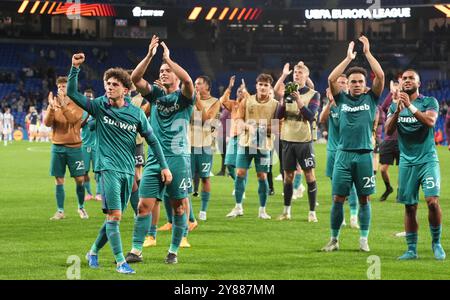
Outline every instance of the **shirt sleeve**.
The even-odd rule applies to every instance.
[[[439,113],[439,104],[436,98],[432,97],[430,97],[429,96],[428,101],[425,106],[427,112],[428,111],[434,111],[438,113]]]
[[[157,98],[164,96],[165,93],[164,92],[160,87],[155,84],[151,85],[150,86],[150,93],[143,95],[144,100],[148,101],[151,104],[155,103]]]
[[[139,132],[141,136],[145,138],[149,146],[152,150],[161,166],[161,169],[165,169],[168,168],[168,165],[164,155],[163,152],[162,148],[158,140],[154,134],[153,135],[153,130],[145,116],[144,112],[140,109],[140,124],[138,128],[138,132]]]
[[[395,103],[392,102],[388,110],[388,113],[387,118],[388,118],[393,114],[394,114],[397,108]]]
[[[96,117],[97,109],[93,106],[94,101],[92,101],[78,91],[78,76],[80,69],[72,66],[69,73],[67,87],[67,96],[74,101],[74,103],[90,114]]]

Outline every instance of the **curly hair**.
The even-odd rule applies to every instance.
[[[106,81],[111,78],[114,78],[121,82],[125,88],[129,89],[132,87],[132,83],[131,78],[129,74],[125,69],[116,67],[118,68],[111,68],[106,71],[105,71],[104,75],[103,80]]]

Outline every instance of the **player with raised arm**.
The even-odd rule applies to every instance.
[[[358,67],[350,67],[346,73],[349,83],[349,94],[344,93],[338,85],[337,80],[356,56],[356,52],[353,52],[354,42],[349,43],[346,57],[332,72],[328,78],[330,90],[335,101],[339,108],[339,129],[340,137],[332,177],[332,194],[334,198],[331,211],[331,238],[328,244],[321,249],[324,251],[334,251],[340,249],[338,240],[343,217],[343,204],[354,183],[359,200],[359,210],[358,214],[360,229],[360,251],[370,252],[368,242],[371,214],[371,209],[369,196],[375,192],[375,177],[373,173],[373,162],[372,153],[373,149],[372,138],[372,131],[376,113],[378,100],[384,88],[384,73],[380,65],[371,53],[369,41],[364,35],[358,39],[363,45],[363,52],[375,76],[370,91],[366,90],[366,83],[367,73],[365,69]]]
[[[155,155],[155,160],[160,176],[160,181],[170,183],[171,179],[171,173],[168,168],[160,143],[156,138],[143,111],[124,99],[131,87],[131,80],[129,75],[124,69],[118,68],[108,69],[104,74],[104,83],[106,94],[93,100],[89,99],[78,92],[78,75],[80,71],[80,66],[86,58],[82,52],[72,56],[72,67],[70,71],[67,91],[69,96],[73,101],[96,119],[97,146],[98,154],[97,172],[101,172],[101,178],[103,185],[103,210],[107,215],[106,220],[103,224],[97,237],[86,257],[91,268],[98,268],[98,253],[109,240],[117,265],[116,270],[120,273],[129,274],[136,273],[127,263],[123,254],[119,225],[131,192],[134,176],[134,158],[136,137],[137,133],[144,137]],[[146,237],[144,230],[142,240]]]
[[[188,73],[170,58],[170,51],[164,42],[159,43],[159,38],[153,35],[147,54],[134,70],[131,77],[139,93],[150,102],[151,106],[150,122],[158,138],[161,142],[169,167],[173,172],[173,182],[165,187],[174,213],[172,223],[172,238],[169,250],[165,262],[171,264],[177,263],[177,254],[187,222],[186,212],[188,212],[189,206],[188,194],[192,191],[192,181],[190,159],[190,152],[188,148],[188,132],[189,124],[195,102],[194,91],[194,85]],[[155,155],[149,148],[148,159],[149,165],[145,167],[139,191],[139,195],[142,203],[148,202],[146,199],[158,196],[151,193],[150,188],[155,184],[150,180],[157,172],[157,163],[155,163]],[[157,51],[159,44],[163,47],[163,61],[159,70],[159,78],[164,87],[165,91],[155,84],[151,85],[143,78],[144,74]],[[143,216],[150,212],[151,205],[147,205],[144,211],[139,207],[139,216]],[[139,255],[139,250],[138,240],[133,245],[132,253]]]
[[[257,91],[255,95],[246,94],[239,105],[238,118],[243,127],[243,132],[240,137],[236,162],[237,174],[235,182],[235,197],[236,205],[226,217],[233,217],[242,216],[244,212],[242,204],[243,195],[245,191],[245,186],[247,173],[253,159],[255,160],[255,165],[258,181],[258,193],[260,205],[258,217],[262,219],[271,219],[271,216],[266,213],[266,205],[269,192],[267,177],[270,165],[270,152],[273,148],[274,136],[271,130],[279,130],[272,128],[272,121],[275,117],[276,110],[279,102],[269,96],[273,79],[269,74],[261,73],[256,79],[256,89]]]

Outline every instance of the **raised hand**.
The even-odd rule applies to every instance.
[[[228,88],[230,90],[233,88],[235,81],[236,76],[234,75],[230,77]]]
[[[241,85],[239,86],[243,89],[247,88],[246,87],[245,81],[242,77],[241,81]]]
[[[292,72],[292,70],[290,70],[290,64],[288,63],[286,63],[283,68],[283,70],[282,74],[285,76],[287,76],[291,74]]]
[[[159,37],[158,37],[155,35],[153,35],[151,41],[149,45],[148,55],[151,57],[152,57],[156,54],[159,43]]]
[[[167,94],[167,90],[165,86],[164,87],[163,83],[158,79],[154,81],[154,84],[158,86],[160,88]]]
[[[76,53],[78,54],[74,54],[72,58],[72,65],[77,68],[85,61],[85,57],[84,53]]]
[[[403,92],[399,92],[399,101],[400,99],[399,103],[402,102],[405,107],[408,108],[411,104],[409,97],[409,95],[407,93]]]
[[[162,46],[164,50],[163,55],[163,59],[170,59],[170,51],[164,42],[161,42],[161,46]]]
[[[370,52],[370,44],[368,38],[366,36],[362,35],[363,36],[360,36],[358,40],[363,43],[363,53],[366,54]]]
[[[48,105],[50,108],[51,109],[55,109],[55,103],[54,99],[53,92],[50,91],[48,97]]]
[[[330,105],[335,106],[336,106],[336,104],[333,96],[329,87],[328,89],[327,87],[326,92],[326,96],[329,100]]]
[[[347,52],[347,58],[351,60],[355,59],[357,53],[353,51],[354,49],[354,43],[352,40],[349,44]]]

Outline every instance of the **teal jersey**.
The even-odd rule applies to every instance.
[[[104,95],[91,101],[77,91],[78,77],[79,69],[72,67],[69,74],[69,79],[67,87],[67,94],[73,101],[96,119],[96,126],[97,144],[96,149],[98,158],[95,168],[96,171],[102,171],[111,170],[134,175],[135,171],[135,142],[138,132],[144,138],[155,153],[158,160],[162,168],[167,168],[167,163],[159,143],[155,136],[151,127],[143,111],[139,108],[125,101],[125,105],[119,108],[110,104],[110,100]]]
[[[397,125],[398,139],[400,154],[400,165],[407,166],[422,164],[428,162],[438,162],[438,157],[434,139],[434,129],[427,126],[415,118],[409,109],[405,108],[399,114]],[[428,97],[421,95],[412,102],[418,111],[425,112],[431,110],[439,113],[439,105],[437,100],[433,97]],[[397,107],[396,103],[392,103],[389,109],[388,117],[396,111]]]
[[[351,151],[373,151],[372,137],[372,133],[375,116],[377,108],[378,97],[371,90],[370,92],[354,97],[341,91],[337,96],[333,96],[339,108],[339,143],[338,150]]]
[[[95,119],[87,113],[83,112],[82,120],[82,124],[84,121],[84,126],[83,124],[81,134],[82,144],[83,146],[88,147],[94,148],[96,145],[95,123]]]
[[[328,136],[327,147],[327,151],[337,151],[337,150],[339,143],[339,107],[333,105],[330,107],[330,111],[328,119]]]
[[[175,156],[190,156],[190,152],[188,140],[190,119],[193,111],[193,106],[195,102],[195,97],[190,99],[181,94],[181,89],[167,95],[166,93],[156,85],[152,85],[151,92],[143,97],[151,103],[151,110],[150,123],[154,130],[155,135],[157,136],[161,144],[166,157]],[[149,160],[154,156],[153,152],[149,150],[148,156]]]

